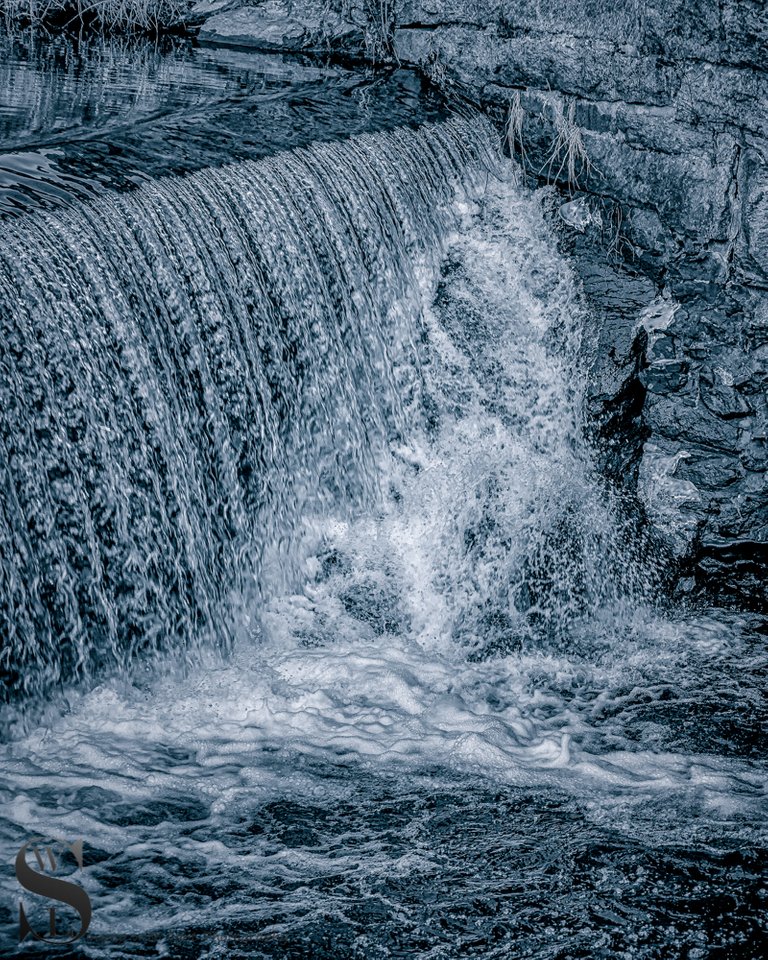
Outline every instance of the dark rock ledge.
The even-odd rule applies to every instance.
[[[680,587],[765,611],[768,607],[768,118],[768,5],[762,0],[300,0],[265,0],[247,5],[235,0],[204,0],[197,8],[201,40],[275,49],[337,51],[417,65],[448,88],[468,96],[508,126],[510,145],[532,179],[553,181],[564,191],[564,227],[598,318],[591,398],[592,430],[600,442],[605,473],[637,494],[652,525],[680,567]]]
[[[202,21],[198,34],[199,39],[206,42],[289,52],[327,53],[332,52],[361,56],[366,53],[366,21],[362,10],[356,11],[344,4],[330,0],[326,3],[316,0],[265,0],[247,5],[237,0],[201,0],[192,8],[191,17]]]

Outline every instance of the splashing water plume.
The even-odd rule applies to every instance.
[[[323,548],[345,572],[332,574],[349,607],[384,628],[388,614],[376,611],[376,579],[395,620],[430,611],[417,632],[459,638],[471,648],[517,644],[533,624],[560,632],[576,613],[619,598],[612,544],[617,519],[602,505],[580,434],[579,309],[569,273],[553,250],[533,203],[500,184],[479,207],[473,197],[493,165],[492,133],[483,121],[456,122],[326,145],[158,184],[56,216],[38,215],[8,226],[3,246],[2,309],[6,350],[2,408],[9,495],[3,515],[3,634],[12,638],[4,656],[14,684],[28,694],[200,640],[223,644],[253,623],[260,602],[297,584],[308,530],[332,519],[360,544],[371,542],[372,557],[342,556],[327,531]],[[442,240],[449,258],[431,308]],[[385,538],[390,559],[379,564]]]

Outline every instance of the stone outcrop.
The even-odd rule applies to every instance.
[[[365,16],[359,11],[355,17],[348,5],[330,0],[322,5],[314,0],[263,0],[244,5],[238,0],[202,0],[192,10],[192,17],[203,19],[198,36],[203,41],[287,52],[341,52],[347,55],[364,55],[366,48]]]
[[[446,83],[455,83],[509,125],[511,147],[532,176],[557,182],[569,193],[579,186],[601,223],[602,239],[618,253],[614,277],[591,265],[584,272],[585,288],[603,319],[596,354],[592,410],[608,473],[636,490],[657,533],[680,564],[683,589],[703,588],[720,599],[765,610],[768,603],[768,98],[768,7],[760,0],[401,0],[393,25],[393,47],[400,61],[421,64]]]
[[[205,23],[201,37],[276,46],[289,49],[346,44],[346,26],[369,53],[386,49],[400,63],[418,65],[445,87],[467,95],[506,124],[510,146],[532,180],[554,182],[587,213],[574,219],[573,200],[563,216],[576,238],[597,237],[611,257],[579,257],[587,291],[601,320],[591,396],[594,433],[601,445],[607,474],[637,493],[657,533],[680,564],[685,589],[705,588],[718,597],[761,609],[768,607],[768,146],[768,8],[763,0],[358,0],[328,5],[302,0],[279,29],[268,26],[273,10],[284,9],[291,0],[268,0],[244,10],[225,11]],[[293,33],[288,28],[295,21],[306,25]]]

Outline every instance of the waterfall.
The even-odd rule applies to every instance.
[[[556,640],[583,614],[625,596],[630,577],[612,506],[595,480],[581,432],[582,380],[577,347],[582,317],[574,280],[556,252],[535,202],[511,182],[485,119],[455,119],[444,123],[357,137],[159,182],[54,214],[32,214],[4,225],[0,256],[2,514],[0,518],[0,626],[6,697],[15,698],[202,645],[228,647],[238,637],[289,634],[307,644],[324,642],[345,629],[416,630],[421,637],[448,636],[476,656],[513,648],[533,635]],[[314,555],[315,626],[286,622],[284,597],[300,594]]]
[[[73,899],[41,892],[80,888],[89,897],[93,921],[78,957],[297,957],[728,956],[762,942],[765,880],[765,621],[747,614],[651,604],[658,557],[644,554],[621,498],[598,473],[585,429],[590,316],[572,265],[558,248],[556,192],[524,186],[516,163],[500,155],[498,133],[484,118],[464,117],[327,142],[151,182],[84,202],[68,192],[54,213],[19,205],[0,224],[0,612],[0,841],[18,868],[0,874],[0,953],[32,955],[18,939],[23,915],[35,933],[55,929],[61,942],[80,925]],[[31,873],[68,878],[56,888],[24,883],[18,851]],[[83,851],[77,872],[61,850]],[[265,122],[260,100],[249,128]]]

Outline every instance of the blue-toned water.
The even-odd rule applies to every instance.
[[[264,55],[233,50],[192,46],[188,41],[166,39],[155,44],[118,36],[104,39],[30,33],[4,34],[0,25],[0,217],[16,216],[31,209],[59,207],[112,190],[126,190],[153,179],[239,160],[256,159],[311,142],[445,117],[445,106],[414,72],[403,70],[356,71],[295,56]]]
[[[548,193],[524,190],[485,118],[446,118],[405,76],[345,80],[357,105],[322,100],[323,130],[234,162],[201,158],[194,135],[158,176],[123,152],[109,170],[141,172],[133,184],[85,175],[72,149],[74,181],[54,203],[47,180],[15,187],[0,241],[0,432],[4,490],[0,520],[0,598],[7,742],[2,749],[2,938],[9,955],[38,956],[45,947],[17,943],[19,889],[11,866],[21,844],[32,835],[85,839],[83,883],[94,905],[89,936],[61,955],[99,957],[449,958],[754,958],[766,947],[766,624],[734,611],[662,609],[656,596],[660,559],[635,534],[624,504],[597,475],[582,429],[587,364],[580,338],[587,316],[574,273],[557,248],[546,214]],[[187,83],[184,95],[214,124],[235,97],[225,70],[220,91]],[[162,81],[149,87],[174,116],[179,53],[156,61]],[[282,96],[312,113],[296,77],[282,78]],[[370,99],[391,97],[393,124],[370,119]],[[47,904],[23,894],[34,925],[44,929]],[[36,151],[29,110],[15,121]],[[139,120],[120,131],[142,151]],[[146,130],[170,121],[154,106]],[[143,60],[122,67],[135,81]]]

